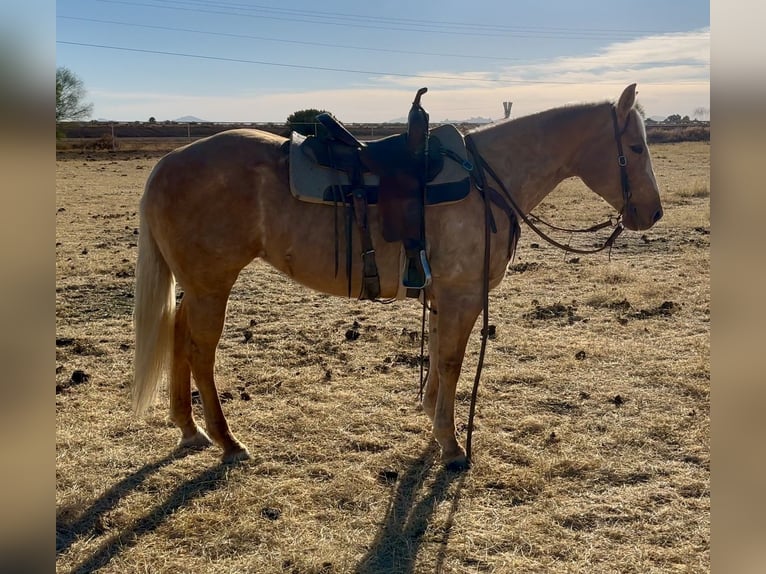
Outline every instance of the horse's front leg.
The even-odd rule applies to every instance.
[[[454,415],[456,388],[462,366],[466,347],[472,328],[481,309],[481,302],[479,297],[456,294],[448,297],[442,295],[439,299],[440,304],[436,320],[437,342],[436,363],[438,382],[433,419],[433,434],[442,449],[442,461],[449,469],[466,469],[469,464],[463,447],[457,442]]]

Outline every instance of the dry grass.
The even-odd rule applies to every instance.
[[[664,194],[666,217],[648,233],[624,233],[610,255],[572,257],[542,243],[529,229],[523,229],[517,256],[503,284],[491,295],[491,320],[497,335],[490,340],[479,400],[474,446],[475,467],[465,475],[442,470],[426,417],[417,406],[419,308],[413,301],[384,306],[327,297],[299,287],[258,261],[246,269],[234,289],[217,362],[219,387],[231,425],[255,458],[240,466],[221,466],[216,449],[182,454],[172,452],[179,434],[167,419],[165,402],[142,421],[131,417],[127,392],[132,354],[131,312],[138,200],[155,156],[140,154],[71,155],[57,161],[57,302],[56,439],[57,571],[64,572],[260,572],[297,573],[380,572],[708,572],[710,563],[709,144],[695,142],[654,146],[655,168]],[[540,216],[568,225],[592,224],[609,214],[608,207],[576,181],[567,181],[540,208]],[[458,421],[465,421],[480,341],[474,332],[458,392]],[[356,320],[360,337],[354,341],[344,336]]]

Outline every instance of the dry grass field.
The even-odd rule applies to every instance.
[[[490,295],[490,320],[496,334],[489,340],[473,438],[474,468],[462,474],[444,471],[417,398],[420,306],[410,299],[389,306],[328,297],[300,287],[259,261],[244,270],[232,294],[216,367],[220,392],[232,429],[251,449],[253,460],[233,467],[219,464],[219,449],[175,453],[179,433],[168,420],[166,399],[141,420],[131,415],[128,392],[133,348],[131,317],[139,201],[143,185],[159,155],[151,152],[71,153],[57,159],[56,406],[57,572],[164,573],[193,572],[326,573],[538,572],[603,573],[708,572],[710,565],[710,250],[709,143],[691,142],[653,145],[654,164],[664,198],[665,218],[647,233],[624,232],[610,255],[572,256],[549,246],[523,225],[517,254],[502,285]],[[611,210],[577,180],[564,182],[538,210],[540,216],[562,225],[585,226],[604,220]],[[462,439],[479,347],[479,321],[472,337],[458,390],[457,417]],[[605,239],[573,237],[583,247]]]

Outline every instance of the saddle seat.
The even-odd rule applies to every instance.
[[[316,203],[336,204],[352,191],[351,179],[348,174],[360,160],[357,149],[334,140],[330,141],[314,136],[305,136],[293,131],[289,148],[290,189],[292,194],[299,200]],[[467,160],[467,153],[463,137],[453,124],[444,124],[430,130],[429,145],[428,173],[426,177],[425,202],[426,206],[457,202],[465,198],[470,188],[470,167]],[[366,191],[368,204],[377,206],[381,176],[362,165],[363,185]],[[372,144],[376,145],[384,140],[362,142],[368,146]],[[402,138],[400,134],[390,138]],[[448,156],[453,159],[446,162]]]
[[[326,112],[324,112],[316,116],[316,120],[326,128],[331,138],[336,140],[352,148],[357,148],[366,147],[365,143],[359,140],[333,116]]]
[[[424,145],[421,150],[411,151],[412,143],[407,132],[365,142],[358,139],[334,117],[327,113],[322,113],[315,118],[329,131],[329,140],[322,143],[320,137],[315,146],[310,144],[319,162],[328,165],[334,163],[338,169],[352,169],[357,161],[361,162],[363,171],[382,177],[405,174],[416,177],[425,169],[425,181],[431,181],[442,168],[443,159],[436,148],[434,153],[429,154],[427,163],[423,155],[426,151]]]
[[[348,185],[332,185],[332,202],[340,200],[353,207],[353,213],[361,234],[364,284],[361,298],[376,298],[380,290],[373,248],[367,223],[367,204],[377,203],[379,219],[384,240],[391,242],[402,241],[406,257],[406,261],[402,282],[407,289],[407,295],[414,297],[431,282],[431,274],[425,251],[424,208],[426,200],[426,184],[434,179],[444,168],[444,156],[439,140],[429,136],[429,116],[420,104],[420,98],[428,89],[420,88],[409,112],[407,132],[371,141],[361,141],[331,115],[324,112],[315,118],[325,129],[321,135],[298,139],[293,135],[293,148],[300,148],[315,164],[345,173]],[[377,185],[370,185],[370,175],[377,179]],[[291,175],[294,168],[291,158]]]

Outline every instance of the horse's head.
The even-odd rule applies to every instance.
[[[646,133],[642,117],[635,108],[636,98],[636,84],[632,84],[624,89],[616,105],[610,107],[609,116],[598,122],[598,133],[594,138],[594,143],[586,153],[587,159],[582,180],[622,214],[623,225],[629,230],[641,230],[649,228],[661,218],[663,213],[659,192],[646,139]]]

